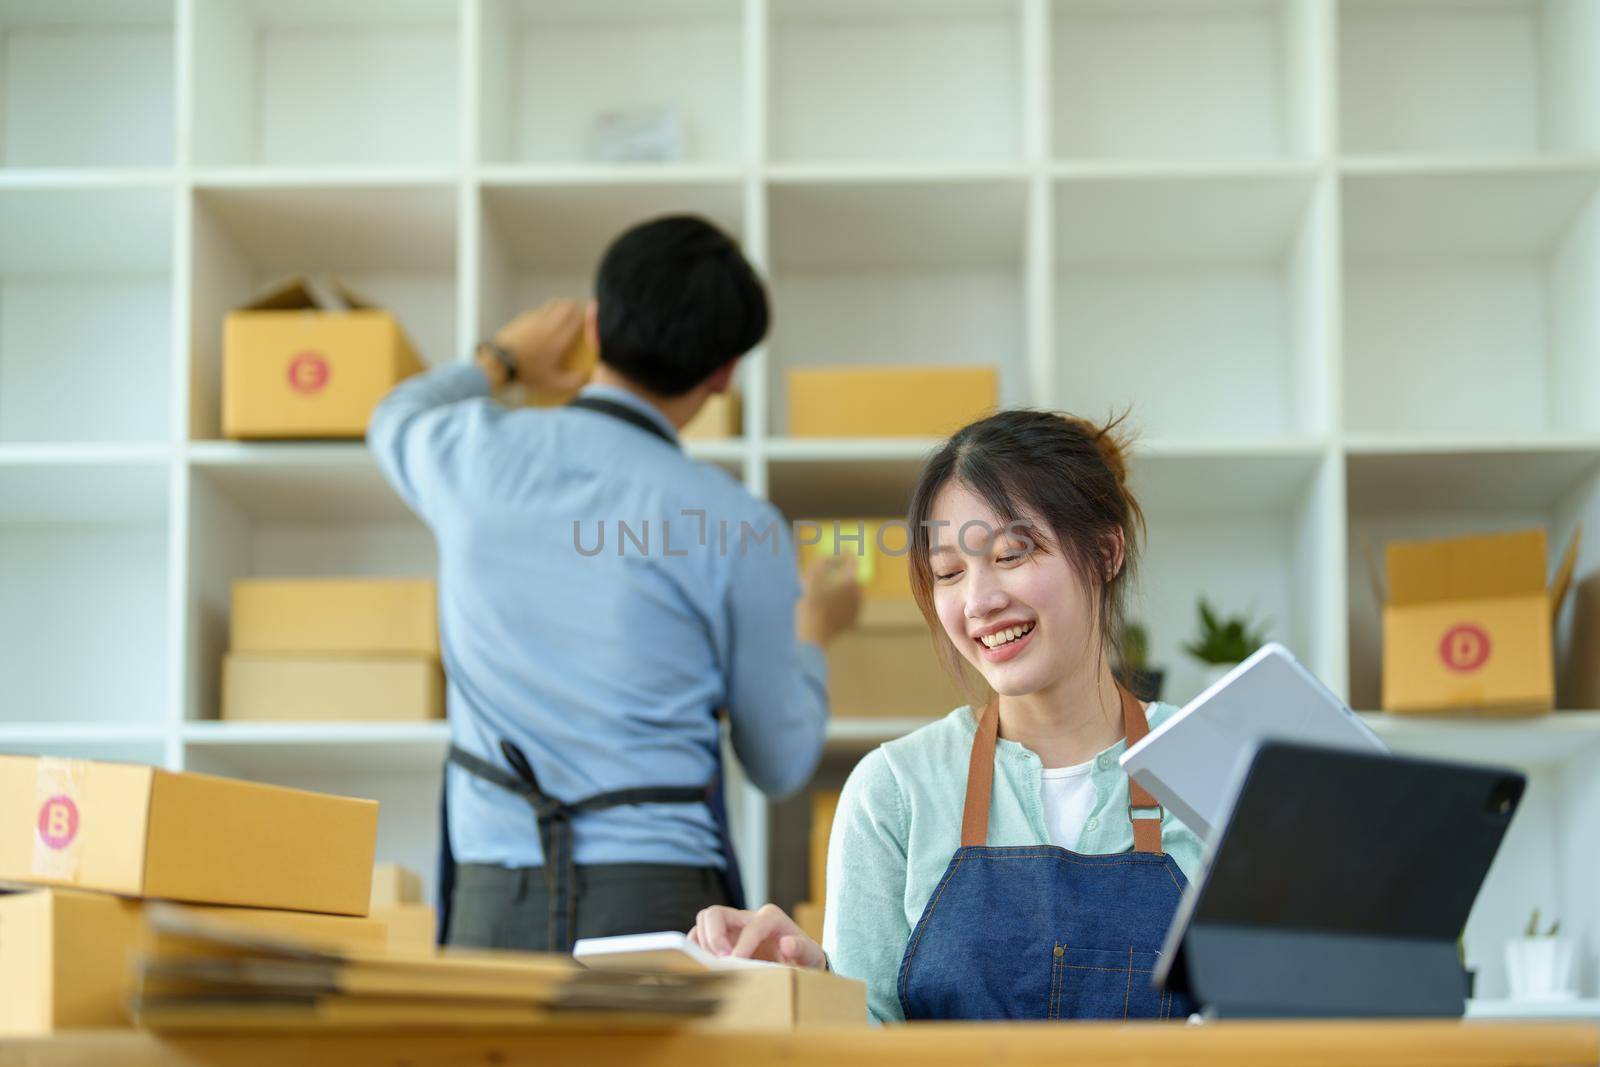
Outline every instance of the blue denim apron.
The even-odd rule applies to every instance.
[[[980,720],[971,753],[961,842],[910,937],[899,973],[899,998],[906,1019],[1183,1019],[1193,1010],[1188,998],[1154,989],[1151,979],[1162,941],[1188,882],[1175,862],[1161,850],[1161,809],[1145,789],[1130,780],[1130,808],[1135,844],[1131,853],[1086,856],[1057,846],[990,847],[986,844],[999,718],[997,702],[991,701]],[[1149,731],[1143,708],[1133,696],[1120,688],[1126,735],[1130,746]]]

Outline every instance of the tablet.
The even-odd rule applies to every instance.
[[[1289,1017],[1460,1016],[1466,988],[1456,943],[1527,786],[1525,775],[1510,769],[1276,742],[1266,742],[1241,765],[1241,783],[1175,915],[1153,977],[1158,987],[1187,995],[1209,1017]]]
[[[1209,838],[1236,785],[1236,770],[1242,757],[1248,757],[1263,741],[1278,740],[1367,752],[1388,753],[1387,745],[1353,712],[1280,644],[1268,643],[1120,756],[1123,769],[1201,838]]]
[[[695,972],[784,966],[770,961],[717,956],[695,944],[683,932],[665,931],[631,935],[580,939],[574,945],[573,955],[580,964],[593,969],[662,972]]]

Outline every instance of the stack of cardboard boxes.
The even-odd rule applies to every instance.
[[[223,665],[222,718],[237,720],[299,720],[415,721],[441,718],[444,710],[444,683],[440,663],[435,582],[425,579],[260,579],[236,581],[233,588],[231,649]]]
[[[142,915],[145,898],[184,902],[231,927],[343,949],[384,950],[388,934],[383,922],[367,918],[378,812],[375,802],[133,765],[0,755],[0,882],[31,888],[0,897],[0,1035],[44,1035],[63,1027],[127,1026],[132,956],[151,947],[151,935]]]

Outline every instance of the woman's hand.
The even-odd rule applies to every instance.
[[[765,960],[793,966],[826,969],[827,961],[821,947],[811,940],[789,916],[775,905],[768,904],[756,911],[740,910],[725,906],[709,906],[698,913],[695,927],[687,934],[691,942],[719,956]]]

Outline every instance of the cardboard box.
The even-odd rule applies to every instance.
[[[132,988],[131,960],[135,953],[149,949],[155,936],[145,926],[142,902],[103,894],[54,889],[0,894],[0,1037],[44,1036],[64,1028],[128,1026],[127,1004]],[[270,910],[207,907],[188,909],[209,922],[222,923],[256,933],[293,936],[332,947],[372,950],[385,946],[388,935],[382,921]]]
[[[382,923],[388,931],[387,947],[391,950],[431,950],[437,945],[437,912],[432,906],[424,903],[407,903],[374,907],[369,917]]]
[[[826,900],[826,877],[828,853],[832,827],[840,797],[840,790],[817,790],[811,793],[810,862],[810,899],[819,903]]]
[[[422,903],[422,880],[419,874],[399,864],[388,862],[376,865],[373,870],[372,885],[369,901],[372,909]]]
[[[128,896],[364,916],[368,909],[378,803],[199,774],[171,772],[138,765],[0,755],[0,881],[99,890]]]
[[[413,721],[436,720],[444,717],[444,679],[438,660],[425,656],[299,656],[279,654],[233,653],[224,658],[221,712],[222,719],[242,721]]]
[[[557,364],[561,370],[582,372],[585,382],[589,379],[598,363],[598,352],[589,342],[586,330],[580,330],[575,340]],[[574,397],[577,391],[561,392],[535,388],[530,385],[522,385],[523,401],[527,406],[550,407],[563,405]]]
[[[991,412],[999,405],[998,374],[993,366],[871,366],[794,368],[787,374],[788,432],[792,437],[942,437]]]
[[[238,653],[309,653],[406,655],[439,658],[436,585],[431,579],[255,579],[235,581],[232,591],[231,651]]]
[[[746,968],[728,972],[732,976],[726,985],[723,1005],[711,1019],[695,1024],[696,1029],[725,1030],[764,1030],[785,1031],[814,1026],[868,1026],[865,983],[822,970],[806,968]]]
[[[970,701],[950,677],[936,649],[927,625],[913,603],[865,602],[856,626],[836,637],[827,649],[831,715],[840,718],[865,717],[938,717]]]
[[[742,433],[743,413],[742,398],[737,390],[731,389],[726,392],[712,395],[695,418],[680,431],[680,440],[691,441],[726,440],[740,437]]]
[[[225,317],[223,352],[222,430],[228,438],[362,438],[374,407],[396,383],[425,369],[398,322],[391,313],[371,307],[336,284],[324,287],[303,279],[294,279]]]
[[[816,536],[815,544],[798,544],[802,570],[819,558],[828,558],[841,553],[853,554],[857,561],[857,578],[866,601],[885,601],[914,604],[909,577],[909,541],[911,532],[904,519],[884,518],[875,519],[849,518],[804,520],[796,525],[796,542]],[[805,522],[815,523],[816,529],[806,526]]]
[[[1387,598],[1383,610],[1383,708],[1401,714],[1454,713],[1537,714],[1555,707],[1553,625],[1575,566],[1578,538],[1576,534],[1548,588],[1546,532],[1538,529],[1506,534],[1390,544],[1386,547]]]

